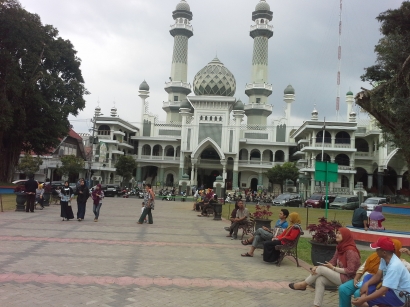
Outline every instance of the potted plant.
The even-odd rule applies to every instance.
[[[24,189],[25,189],[23,185],[19,185],[15,187],[14,192],[16,195],[16,210],[14,211],[25,211],[26,193],[25,195]]]
[[[271,206],[269,205],[262,205],[257,204],[254,209],[256,209],[253,215],[255,219],[255,230],[264,226],[268,228],[271,228],[271,220],[268,218],[273,214],[270,210]]]
[[[307,229],[312,236],[312,240],[308,241],[312,245],[311,252],[311,260],[314,265],[319,265],[319,261],[320,262],[324,263],[332,258],[335,252],[337,243],[336,242],[336,232],[342,225],[337,221],[327,221],[327,219],[322,216],[319,220],[318,224],[312,224],[308,225]]]

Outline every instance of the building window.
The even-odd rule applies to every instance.
[[[261,99],[262,98],[256,98],[256,103],[260,103]]]
[[[174,96],[174,101],[178,101],[178,96]]]

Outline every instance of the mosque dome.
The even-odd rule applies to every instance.
[[[99,107],[98,105],[95,109],[95,111],[101,111],[100,105]]]
[[[179,10],[190,11],[190,7],[188,3],[184,0],[181,0],[180,3],[177,4],[176,9],[177,10]]]
[[[218,58],[214,58],[214,59],[198,72],[194,78],[193,85],[194,93],[198,96],[204,95],[207,96],[228,96],[232,97],[235,93],[236,89],[236,82],[235,78],[231,72],[220,62]]]
[[[145,80],[140,84],[139,89],[141,91],[149,91],[150,88],[146,81]]]
[[[354,95],[352,91],[349,90],[346,94],[348,96],[353,96]]]
[[[238,99],[233,108],[233,110],[238,111],[243,111],[244,109],[244,105],[240,99]]]
[[[285,96],[286,95],[289,94],[294,95],[295,93],[295,92],[294,88],[290,85],[288,85],[284,91]]]
[[[270,6],[265,0],[261,0],[256,6],[255,11],[270,11]]]

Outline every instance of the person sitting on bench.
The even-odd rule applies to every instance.
[[[368,228],[368,224],[367,209],[367,205],[364,204],[359,207],[360,208],[355,209],[353,214],[352,221],[352,226],[355,227],[360,228],[364,228],[367,232]]]
[[[213,209],[215,204],[219,203],[218,202],[218,197],[215,193],[213,197],[213,198],[207,202],[204,202],[204,205],[202,207],[202,211],[201,215],[198,215],[199,217],[208,216],[207,211],[207,210],[211,208]]]
[[[289,211],[286,209],[281,209],[279,214],[279,218],[275,225],[275,227],[271,230],[264,226],[261,228],[259,228],[255,231],[254,236],[248,239],[240,242],[244,245],[252,244],[250,251],[245,254],[241,254],[241,256],[246,257],[253,257],[255,250],[260,242],[267,241],[271,241],[273,237],[276,237],[282,233],[282,231],[288,227],[288,223],[286,220],[289,215]]]

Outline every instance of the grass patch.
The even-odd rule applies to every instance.
[[[3,206],[3,210],[6,211],[11,211],[16,209],[16,195],[12,194],[8,194],[4,195],[1,195],[1,198]]]

